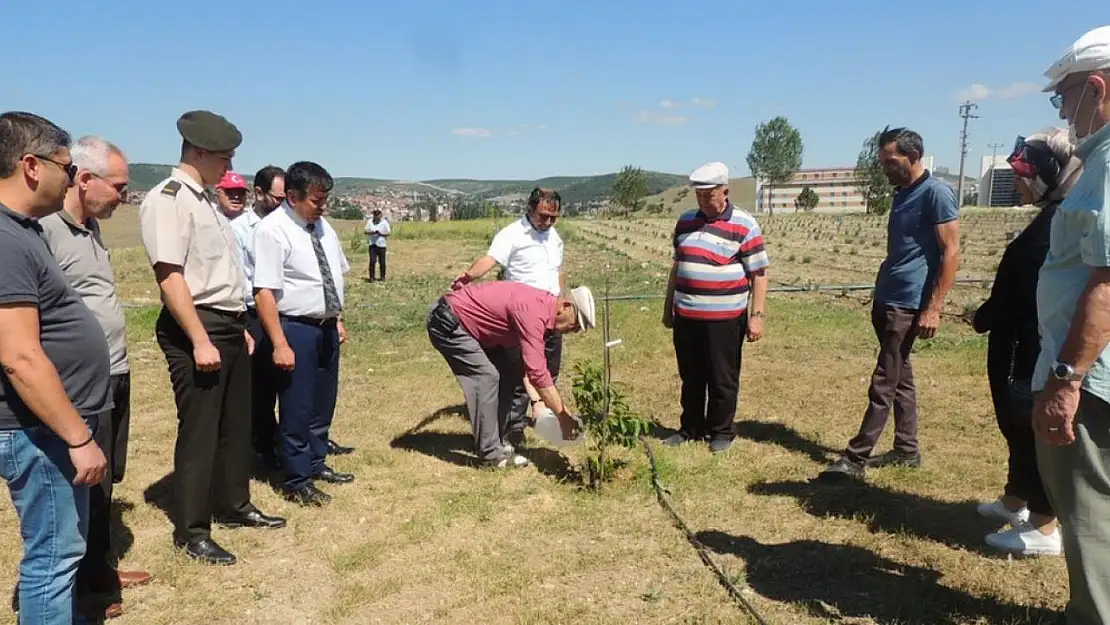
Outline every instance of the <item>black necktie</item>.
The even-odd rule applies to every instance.
[[[321,238],[315,234],[317,224],[313,222],[305,226],[309,233],[322,278],[325,302],[325,317],[334,317],[338,315],[342,308],[328,262],[322,245]]]

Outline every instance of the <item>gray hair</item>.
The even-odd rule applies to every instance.
[[[11,178],[18,170],[18,163],[25,155],[30,154],[44,157],[53,155],[60,150],[70,146],[71,138],[67,132],[52,122],[40,116],[31,113],[18,111],[10,111],[0,114],[0,179]]]
[[[75,142],[70,151],[74,164],[80,169],[89,171],[98,176],[103,177],[108,175],[110,158],[112,154],[124,156],[121,150],[113,144],[101,138],[93,136],[84,136]]]
[[[1037,203],[1044,203],[1062,200],[1073,187],[1083,169],[1083,163],[1075,153],[1075,147],[1066,128],[1050,127],[1032,134],[1026,138],[1026,143],[1040,143],[1046,147],[1061,166],[1056,181],[1056,187],[1049,192],[1045,183],[1038,178],[1029,181],[1032,188],[1039,199]]]

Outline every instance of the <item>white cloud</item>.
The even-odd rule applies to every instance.
[[[715,108],[717,105],[717,101],[714,99],[704,99],[699,97],[695,97],[691,99],[691,103],[695,106],[703,108]]]
[[[673,109],[681,107],[681,103],[671,100],[665,100],[660,101],[659,106],[665,109]]]
[[[980,83],[974,83],[957,92],[953,96],[953,100],[957,102],[972,101],[980,101],[990,99],[1007,100],[1017,98],[1028,94],[1040,92],[1041,88],[1039,84],[1028,82],[1015,82],[998,89],[992,89]]]
[[[488,129],[484,128],[456,128],[451,130],[451,135],[461,136],[465,136],[486,138],[492,136],[492,132]]]
[[[674,126],[687,124],[688,119],[686,116],[676,115],[661,115],[650,112],[647,110],[640,110],[637,119],[638,123],[650,123],[660,125],[669,125]]]

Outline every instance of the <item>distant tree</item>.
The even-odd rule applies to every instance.
[[[819,197],[815,191],[809,186],[805,186],[795,200],[795,204],[796,208],[802,211],[809,212],[815,209],[819,202]]]
[[[621,214],[626,214],[638,210],[644,197],[648,194],[643,169],[627,165],[618,173],[613,186],[613,201],[624,209]]]
[[[431,221],[435,221],[438,216],[438,207],[435,199],[430,196],[425,195],[420,197],[413,206],[414,214],[414,220],[420,221],[424,215],[427,215]]]
[[[882,215],[886,214],[891,208],[893,196],[893,186],[887,178],[878,159],[879,138],[883,131],[878,131],[862,143],[862,148],[858,156],[854,174],[857,188],[863,197],[867,212],[871,214]]]
[[[753,176],[768,185],[768,202],[769,214],[773,214],[773,204],[770,200],[773,196],[774,187],[789,181],[801,167],[804,147],[800,133],[793,127],[785,117],[779,116],[759,124],[756,129],[752,145],[747,158],[747,163]]]

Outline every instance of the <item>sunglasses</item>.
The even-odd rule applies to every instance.
[[[35,158],[55,164],[64,170],[67,175],[69,183],[73,185],[79,168],[72,162],[68,164],[62,163],[48,156],[36,154],[32,154]]]
[[[1015,175],[1023,178],[1032,179],[1040,178],[1049,188],[1055,188],[1060,170],[1060,164],[1050,151],[1042,144],[1037,143],[1031,144],[1027,142],[1025,137],[1019,135],[1016,139],[1011,153],[1006,159]]]
[[[108,180],[102,176],[96,174],[92,172],[89,172],[91,175],[108,183],[114,188],[116,192],[122,196],[126,193],[128,183],[113,183]]]

